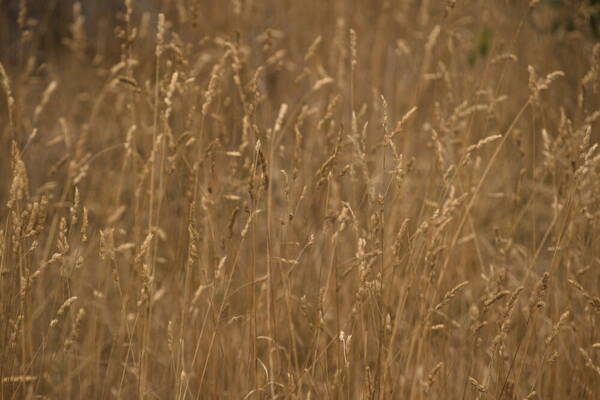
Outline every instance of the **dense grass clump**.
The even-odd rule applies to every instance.
[[[202,1],[198,0],[52,1],[0,0],[0,351],[0,397],[4,399],[269,399],[597,399],[600,395],[600,49],[595,32],[596,2],[503,1],[265,0]]]

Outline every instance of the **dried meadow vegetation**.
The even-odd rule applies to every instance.
[[[94,9],[92,1],[39,2],[3,0],[0,17],[0,397],[4,399],[267,399],[596,399],[600,394],[600,46],[595,25],[600,12],[596,1],[418,1],[126,0]]]

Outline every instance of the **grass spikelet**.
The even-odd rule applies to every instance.
[[[60,307],[56,313],[55,318],[50,322],[49,327],[52,328],[56,328],[58,325],[60,321],[68,311],[72,305],[78,298],[75,296],[68,298]]]

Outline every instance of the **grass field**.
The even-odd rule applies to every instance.
[[[7,399],[595,399],[600,398],[600,45],[597,32],[600,10],[595,1],[232,0],[130,0],[102,8],[91,8],[92,1],[41,2],[0,0],[0,398]]]

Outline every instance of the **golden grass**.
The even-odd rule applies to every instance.
[[[0,398],[13,399],[143,398],[148,399],[266,398],[323,399],[591,399],[600,397],[600,155],[597,150],[600,109],[600,47],[588,22],[598,12],[583,2],[575,9],[569,2],[457,1],[214,1],[172,0],[152,8],[147,1],[125,0],[121,5],[89,11],[90,1],[76,2],[59,13],[14,0],[0,13],[5,40],[0,42]]]

